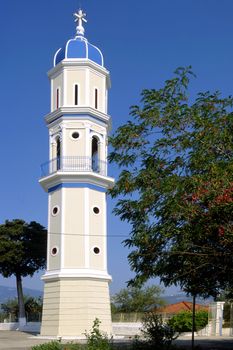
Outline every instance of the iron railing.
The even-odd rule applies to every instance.
[[[98,173],[105,176],[107,175],[107,163],[104,161],[89,157],[75,156],[65,156],[56,158],[42,164],[41,167],[41,175],[42,177],[47,176],[54,173],[58,171],[65,172],[93,172]]]

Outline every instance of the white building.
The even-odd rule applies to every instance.
[[[67,42],[54,56],[54,66],[48,73],[51,84],[51,111],[45,118],[49,131],[49,161],[42,166],[42,177],[39,182],[48,195],[48,236],[47,269],[43,277],[45,285],[44,290],[44,299],[41,335],[52,336],[82,336],[85,331],[91,329],[94,319],[98,318],[101,322],[101,329],[111,335],[112,331],[109,292],[109,283],[112,277],[108,274],[107,267],[106,190],[113,185],[114,179],[107,176],[107,137],[110,125],[110,117],[107,112],[108,92],[110,85],[109,73],[104,66],[103,56],[100,50],[88,42],[84,35],[83,21],[86,22],[85,15],[80,9],[75,15],[77,24],[75,37]]]

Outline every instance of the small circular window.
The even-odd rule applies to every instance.
[[[76,140],[77,139],[78,139],[80,135],[79,134],[78,132],[73,132],[71,135],[72,138]]]
[[[99,214],[100,213],[100,209],[97,207],[93,207],[93,211],[95,214]]]
[[[55,216],[59,213],[59,207],[58,206],[54,206],[52,209],[52,215]]]
[[[57,255],[58,251],[58,248],[57,247],[53,247],[51,250],[51,255],[53,256]]]
[[[93,251],[95,254],[99,254],[100,253],[100,249],[98,247],[94,247],[93,250]]]

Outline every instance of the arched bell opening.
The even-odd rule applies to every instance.
[[[93,136],[92,139],[92,157],[91,155],[92,170],[96,172],[99,172],[99,139],[95,136]]]

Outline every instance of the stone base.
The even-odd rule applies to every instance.
[[[44,298],[42,319],[41,332],[41,336],[70,337],[84,337],[85,332],[89,333],[93,325],[93,321],[97,318],[101,321],[100,327],[101,331],[105,332],[110,336],[112,333],[111,312],[110,308],[109,285],[108,281],[99,279],[71,278],[64,278],[56,280],[46,280],[44,290]]]

